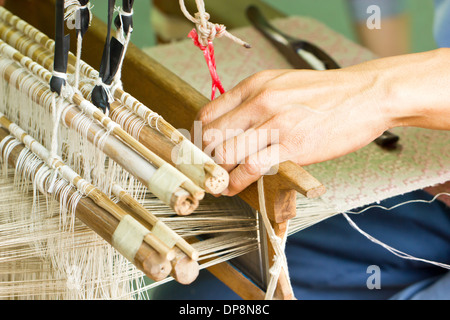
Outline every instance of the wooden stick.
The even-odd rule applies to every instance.
[[[119,221],[107,211],[99,206],[91,199],[83,196],[79,201],[76,208],[76,216],[85,224],[109,243],[112,244],[112,237],[119,223]],[[169,260],[164,258],[144,241],[139,248],[138,252],[135,257],[135,265],[149,277],[155,281],[159,281],[167,277],[170,273],[172,268]],[[11,166],[15,167],[19,155],[24,148],[24,145],[17,145],[12,151],[9,156],[8,161]],[[0,127],[0,141],[9,136],[9,132]],[[59,197],[59,193],[54,195]],[[71,193],[75,192],[74,188]]]
[[[155,130],[160,133],[168,139],[167,143],[172,143],[176,145],[191,142],[177,130],[168,122],[160,116],[154,117],[155,113],[121,88],[117,88],[114,92],[114,96],[138,116],[148,123],[144,130],[149,131]],[[202,165],[205,172],[204,176],[198,183],[200,187],[213,194],[218,194],[224,190],[228,184],[228,173],[211,159],[205,161]],[[49,50],[53,50],[55,42],[46,35],[27,23],[3,8],[0,8],[0,18],[10,25],[31,38],[45,48]],[[98,72],[86,63],[82,61],[80,70],[89,78],[94,79],[98,78]],[[44,65],[49,71],[52,66],[49,62],[48,55],[44,59],[40,57],[46,52],[39,49],[36,54],[32,53],[26,55],[33,56],[33,60],[40,59],[39,63]],[[194,181],[198,179],[198,174],[195,167],[191,170],[189,166],[183,166],[180,170]],[[69,53],[69,61],[73,65],[69,65],[69,70],[75,72],[74,64],[77,58],[71,53]],[[169,152],[164,153],[164,160],[173,164],[171,148],[169,148]],[[144,134],[145,145],[151,149],[154,146],[160,145],[152,143],[153,139],[146,139]],[[203,152],[195,146],[194,151],[199,153]],[[194,166],[198,167],[197,162]],[[4,39],[9,38],[6,35]]]
[[[190,181],[187,177],[183,177],[188,183],[192,192],[191,193],[196,193],[192,199],[186,195],[184,190],[177,190],[172,194],[170,203],[167,203],[172,206],[178,214],[183,215],[192,213],[198,205],[198,200],[204,196],[203,190]],[[51,73],[46,70],[36,63],[16,50],[0,40],[0,48],[14,60],[20,63],[25,67],[42,78],[46,82],[50,81]],[[79,106],[83,105],[90,107],[91,113],[95,116],[93,117],[108,128],[110,124],[115,124],[101,112],[78,94],[76,92],[73,96]],[[131,172],[140,172],[132,169],[138,165],[128,159],[124,158],[122,154],[113,151],[108,154],[116,160],[121,155],[123,160],[117,162],[119,163]],[[113,130],[122,138],[130,135],[117,126],[113,126]],[[147,150],[143,145],[137,142],[132,146],[140,148],[140,152]],[[158,161],[157,165],[161,166],[165,164],[159,157],[155,155]],[[10,77],[13,71],[5,72],[5,77]],[[73,118],[73,117],[66,123],[70,128]],[[148,179],[143,179],[144,184],[148,185]],[[95,133],[92,137],[91,142],[95,141]],[[37,96],[41,97],[46,93],[42,92]],[[132,143],[136,140],[132,139],[128,142]],[[130,167],[130,162],[135,165]],[[70,113],[67,111],[66,115]],[[107,155],[106,149],[104,150]]]
[[[148,149],[141,143],[135,139],[129,134],[125,131],[119,126],[113,126],[113,133],[126,142],[131,147],[138,152],[155,166],[159,168],[168,163],[160,157]],[[181,184],[187,191],[191,193],[193,197],[199,200],[203,199],[204,195],[204,191],[200,187],[195,184],[186,176],[186,180]],[[93,112],[93,118],[100,122],[104,127],[107,127],[114,122],[107,116],[97,108]],[[73,94],[72,101],[79,106],[90,102],[83,97],[77,93]]]
[[[158,224],[163,224],[157,217],[147,210],[135,199],[121,187],[117,184],[112,187],[113,193],[117,196],[120,201],[127,205],[130,209],[140,217],[152,227],[154,227]],[[167,237],[173,240],[178,248],[186,255],[193,260],[198,260],[199,256],[198,251],[191,246],[188,242],[179,236],[172,230],[168,229],[167,232]]]
[[[181,283],[186,283],[194,280],[198,274],[194,269],[199,266],[191,259],[198,259],[198,252],[195,250],[185,241],[168,228],[158,228],[159,232],[163,238],[177,238],[177,244],[189,254],[191,262],[185,259],[178,257],[176,261],[172,262],[173,266],[178,270],[183,269],[184,264],[187,268],[185,272],[177,272],[173,277]],[[94,186],[90,184],[85,184],[85,191],[89,198],[100,207],[104,209],[120,222],[129,213],[113,202],[109,197]],[[155,249],[162,258],[172,261],[175,257],[175,252],[160,239],[150,232],[145,235],[144,240],[150,246]],[[158,270],[161,263],[150,263],[154,260],[162,260],[155,255],[150,255],[144,267],[149,270],[146,271],[154,276],[151,277],[155,278],[154,273]],[[80,184],[83,180],[75,171],[64,177],[75,185]],[[0,113],[0,125],[8,129],[15,125]],[[55,160],[50,164],[55,168],[61,168],[66,165],[60,160]],[[29,147],[44,150],[45,148],[34,139]],[[121,197],[129,203],[139,204],[138,202],[127,197]],[[140,213],[147,217],[150,215],[142,206]],[[23,132],[18,138],[22,141],[27,137]],[[48,159],[50,155],[49,151],[45,150],[47,154],[41,157]],[[7,69],[6,74],[11,75],[11,69]],[[21,82],[18,76],[17,86]]]
[[[173,250],[170,248],[154,234],[148,231],[134,257],[129,260],[140,268],[148,276],[155,281],[159,281],[171,274],[177,282],[184,284],[190,283],[195,280],[198,275],[198,263],[176,248]],[[119,204],[115,204],[104,194],[92,185],[87,187],[88,197],[83,199],[89,198],[92,202],[92,206],[99,207],[96,211],[103,210],[101,217],[102,221],[109,218],[105,218],[105,213],[110,217],[115,221],[113,230],[108,233],[103,227],[99,227],[97,222],[93,221],[90,215],[82,216],[81,220],[114,246],[114,234],[123,218],[130,214]],[[44,149],[43,146],[24,133],[18,135],[21,140],[25,141],[34,149]],[[0,116],[0,125],[9,128],[15,126],[4,116]],[[54,164],[55,168],[61,168],[64,164],[58,159]],[[72,184],[77,185],[79,181],[71,180]],[[18,132],[16,128],[12,131]],[[162,229],[163,233],[167,229]],[[81,179],[81,177],[76,178]]]
[[[62,169],[58,172],[67,180],[71,183],[76,186],[83,183],[84,191],[96,204],[107,211],[119,221],[121,221],[128,213],[118,206],[105,194],[96,187],[86,181],[74,171],[67,167],[63,161],[58,159],[51,159],[51,153],[42,145],[36,140],[27,134],[15,124],[10,121],[7,117],[0,113],[0,125],[12,133],[18,140],[27,145],[27,147],[51,167],[57,169]],[[164,257],[170,260],[174,258],[174,252],[159,239],[150,233],[143,238],[147,243]]]
[[[198,262],[190,258],[183,252],[179,248],[175,248],[176,253],[175,258],[171,261],[172,267],[171,275],[174,279],[178,279],[178,282],[185,285],[191,284],[198,276],[199,272],[199,267]],[[182,281],[179,279],[183,279]]]

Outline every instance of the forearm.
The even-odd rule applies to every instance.
[[[384,111],[387,116],[389,127],[404,126],[411,126],[442,130],[450,130],[450,49],[439,49],[433,51],[399,57],[391,58],[380,81],[386,94]]]
[[[365,116],[369,118],[381,114],[384,118],[384,124],[387,129],[400,126],[412,126],[433,129],[450,130],[450,49],[446,48],[426,52],[378,59],[335,71],[338,78],[354,78],[355,87],[364,81],[368,90],[362,95],[362,99],[369,99],[368,103],[370,107]]]

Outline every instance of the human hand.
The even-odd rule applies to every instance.
[[[357,75],[353,72],[331,71],[327,72],[290,70],[273,70],[259,73],[249,78],[202,109],[197,119],[203,122],[203,146],[206,153],[213,151],[214,160],[230,172],[230,186],[224,194],[233,195],[241,191],[276,164],[289,160],[302,165],[306,165],[335,158],[355,150],[369,143],[383,132],[388,126],[379,105],[372,101],[377,101],[373,82],[368,75]]]
[[[293,70],[271,70],[258,73],[246,79],[228,92],[208,104],[199,113],[196,119],[202,122],[203,150],[209,154],[230,173],[230,184],[224,195],[235,195],[262,176],[272,165],[290,160],[302,166],[333,159],[355,151],[373,141],[385,131],[395,126],[410,125],[441,129],[450,128],[450,124],[442,121],[442,114],[430,112],[430,105],[443,108],[432,91],[448,85],[448,76],[442,81],[446,71],[442,70],[442,62],[448,59],[448,50],[445,54],[429,53],[376,60],[352,67],[327,71]],[[427,107],[427,116],[417,117],[420,107]]]

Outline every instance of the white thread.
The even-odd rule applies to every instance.
[[[111,92],[111,87],[113,86],[105,84],[101,78],[102,77],[98,77],[96,81],[96,85],[103,87],[106,93],[108,98],[108,102],[110,103],[114,102],[114,98]]]
[[[106,124],[107,129],[109,132],[113,132],[114,130],[114,129],[122,127],[119,124],[111,120],[112,121],[109,121],[107,125]]]
[[[53,70],[52,73],[53,76],[66,80],[67,80],[67,74],[63,72],[60,72]]]
[[[101,122],[101,124],[107,129],[105,130],[99,130],[94,137],[93,142],[93,144],[97,146],[99,150],[103,150],[106,142],[109,135],[114,132],[114,129],[119,128],[120,128],[120,125],[111,120],[110,118],[104,117]],[[104,122],[109,119],[109,122],[105,126]]]
[[[427,263],[441,267],[446,269],[450,269],[450,265],[415,257],[394,248],[384,243],[370,235],[358,227],[354,221],[349,218],[348,214],[359,214],[370,209],[375,208],[380,208],[384,210],[389,211],[401,206],[411,203],[431,203],[435,201],[439,197],[443,195],[450,196],[450,193],[444,193],[446,192],[435,195],[431,200],[425,200],[419,199],[415,200],[411,200],[403,202],[388,208],[380,205],[376,205],[370,206],[362,210],[357,212],[348,211],[342,214],[352,227],[366,237],[366,238],[388,250],[388,251],[401,258],[409,260],[421,261],[422,262]]]
[[[92,117],[97,110],[97,108],[91,103],[87,100],[83,99],[79,105],[79,108],[86,114],[90,117]]]
[[[171,229],[165,224],[162,221],[158,220],[151,230],[152,234],[159,238],[160,240],[170,248],[173,248],[176,244],[176,243],[182,239],[182,238]]]
[[[121,79],[123,62],[125,57],[130,40],[133,29],[131,25],[126,35],[123,26],[124,26],[122,16],[133,16],[133,8],[129,13],[124,11],[121,7],[119,10],[120,27],[117,31],[117,37],[119,41],[123,44],[123,50],[118,67],[117,71],[114,78],[114,82],[113,86],[111,90],[113,94],[117,88],[123,89],[123,85]]]
[[[55,184],[57,180],[58,176],[58,168],[55,169],[53,165],[52,168],[54,169],[51,175],[50,182],[48,189],[47,188],[48,193],[52,194],[54,190]]]
[[[6,138],[2,141],[1,152],[2,150],[2,154],[4,161],[4,165],[7,167],[3,169],[6,170],[8,165],[8,162],[10,154],[15,147],[21,144],[21,142],[13,137],[14,136],[10,136],[10,138],[6,139]]]
[[[410,200],[403,202],[397,204],[391,207],[387,207],[379,205],[372,205],[365,208],[359,211],[346,211],[346,213],[351,214],[360,214],[368,210],[375,208],[379,208],[388,211],[390,211],[400,206],[401,206],[412,203],[429,203],[427,204],[434,202],[438,198],[443,195],[445,195],[450,196],[450,193],[447,193],[444,192],[436,194],[431,200],[415,199],[417,200]]]
[[[259,207],[262,219],[270,241],[274,250],[274,262],[272,266],[269,271],[271,276],[266,292],[265,299],[269,300],[273,299],[274,294],[278,280],[282,270],[284,270],[288,283],[291,292],[293,292],[289,278],[289,273],[286,256],[284,252],[285,245],[287,236],[287,231],[284,235],[283,240],[276,235],[269,219],[267,215],[265,204],[265,200],[263,179],[263,175],[257,182],[258,192]]]
[[[111,119],[112,119],[128,132],[136,139],[138,139],[140,135],[141,130],[145,127],[145,123],[142,119],[135,115],[124,105],[120,105],[113,110],[110,114]]]
[[[121,8],[120,11],[120,15],[125,16],[132,16],[134,11],[133,12],[133,7],[130,12],[127,12],[122,9],[124,8]]]
[[[35,174],[34,183],[36,187],[33,189],[38,189],[41,193],[45,194],[50,193],[48,194],[52,194],[53,190],[53,185],[56,181],[51,181],[50,185],[47,189],[44,182],[47,182],[48,177],[52,175],[54,179],[56,179],[57,173],[46,166],[42,165],[39,169],[37,173]]]
[[[161,130],[158,127],[159,121],[162,117],[162,116],[155,112],[151,111],[147,116],[146,120],[148,124],[151,128],[153,128],[159,131]],[[154,119],[155,124],[153,126],[152,123]]]
[[[74,86],[75,90],[79,90],[80,69],[80,65],[82,48],[82,38],[81,33],[78,33],[77,40],[77,47],[75,69],[75,77]]]

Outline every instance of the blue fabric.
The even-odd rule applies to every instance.
[[[434,34],[438,47],[450,47],[450,0],[435,0],[435,13],[434,30]]]
[[[350,226],[343,216],[339,215],[290,237],[286,252],[291,272],[291,281],[298,299],[389,299],[415,283],[445,275],[448,270],[425,263],[403,259],[394,255],[382,247],[370,241]],[[391,212],[376,208],[371,209],[360,215],[351,215],[352,220],[364,231],[386,244],[416,257],[450,264],[450,211],[439,201],[432,204],[416,203],[401,206]],[[431,196],[423,191],[418,191],[389,199],[382,202],[383,206],[390,207],[401,202],[417,199],[431,200]],[[374,265],[380,267],[380,289],[369,289],[366,284],[369,277],[368,267]]]
[[[420,282],[414,284],[393,296],[391,299],[396,300],[450,300],[450,272],[448,272],[442,276],[438,276],[434,278],[426,279]]]

